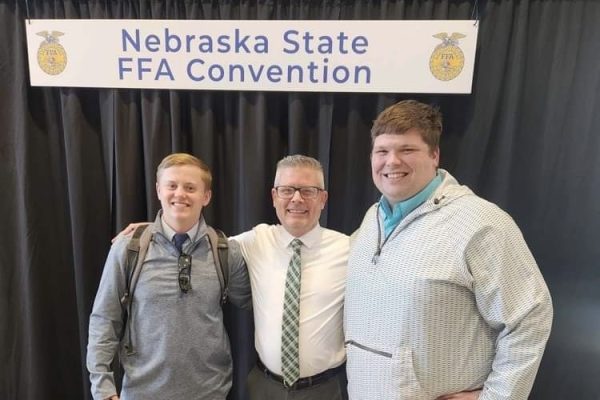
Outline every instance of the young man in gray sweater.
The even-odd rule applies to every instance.
[[[128,275],[126,268],[129,236],[119,236],[113,245],[108,256],[90,319],[87,365],[89,370],[93,396],[95,400],[172,399],[224,400],[232,384],[232,366],[230,346],[223,322],[221,303],[221,287],[202,212],[211,199],[211,172],[202,161],[188,154],[172,154],[164,159],[158,167],[156,189],[162,208],[153,224],[148,227],[152,236],[133,295],[133,301],[126,327],[123,323],[124,311],[120,301],[126,290]],[[238,246],[230,241],[228,255],[229,276],[228,283],[230,301],[239,307],[249,307],[251,298],[248,274]],[[117,352],[124,370],[122,391],[118,397],[111,364]]]

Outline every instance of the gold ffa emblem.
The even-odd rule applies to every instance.
[[[50,75],[57,75],[63,72],[67,63],[67,55],[65,50],[59,42],[58,37],[62,36],[63,32],[53,31],[49,33],[47,31],[43,31],[36,34],[46,39],[40,45],[37,54],[37,60],[40,67],[44,72]]]
[[[429,64],[431,72],[434,77],[442,81],[448,81],[457,77],[463,69],[464,63],[464,53],[458,46],[458,40],[467,36],[463,34],[454,32],[451,36],[444,32],[432,36],[439,39],[443,42],[436,46],[431,55]]]

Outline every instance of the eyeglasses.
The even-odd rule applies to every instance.
[[[191,288],[191,269],[192,259],[191,255],[189,255],[182,253],[178,259],[178,266],[179,268],[178,281],[180,289],[183,293],[187,293]]]
[[[300,187],[288,186],[278,186],[274,188],[276,192],[277,196],[283,199],[290,199],[294,197],[297,190],[303,199],[313,199],[317,197],[319,193],[324,190],[320,188],[311,186]]]

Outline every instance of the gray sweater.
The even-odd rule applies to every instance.
[[[221,291],[206,231],[206,225],[202,217],[197,235],[184,245],[184,253],[192,255],[191,281],[192,289],[187,293],[181,292],[178,283],[178,252],[173,244],[163,233],[159,216],[149,229],[153,229],[153,237],[134,293],[130,320],[131,338],[136,354],[126,355],[119,340],[123,329],[120,299],[125,288],[126,278],[124,268],[129,237],[121,237],[113,245],[108,255],[90,319],[87,361],[94,399],[103,399],[116,393],[113,375],[110,365],[117,351],[125,372],[120,399],[203,399],[210,400],[225,399],[231,386],[232,366],[229,341],[224,327],[220,299]],[[247,271],[237,243],[229,242],[229,300],[236,305],[247,308],[250,304],[250,289]]]

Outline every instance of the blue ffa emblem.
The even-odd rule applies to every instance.
[[[464,53],[458,46],[458,39],[466,37],[466,35],[455,32],[449,36],[444,32],[432,36],[443,41],[441,44],[437,45],[431,55],[429,64],[431,72],[436,79],[443,81],[449,81],[457,77],[464,67]]]
[[[40,44],[37,54],[37,60],[40,67],[44,72],[50,75],[57,75],[63,72],[67,64],[67,55],[65,50],[57,38],[65,34],[58,31],[47,32],[49,31],[43,31],[36,34],[46,39]]]

